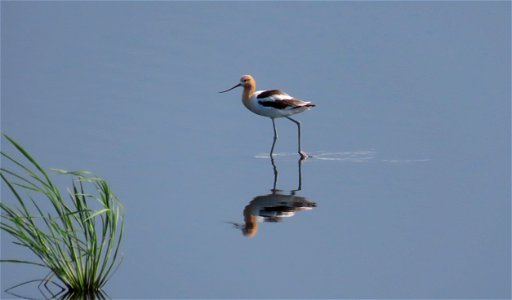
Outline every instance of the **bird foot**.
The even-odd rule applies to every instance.
[[[299,152],[300,158],[300,160],[304,160],[308,158],[308,156],[304,151],[300,150]]]

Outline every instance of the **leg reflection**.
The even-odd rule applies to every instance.
[[[287,193],[279,190],[277,184],[279,172],[274,159],[271,155],[270,159],[274,175],[273,185],[270,194],[259,195],[254,198],[243,208],[244,224],[230,222],[236,228],[242,231],[243,235],[247,237],[252,237],[257,234],[259,227],[259,223],[264,222],[279,222],[287,218],[294,216],[297,212],[302,211],[310,210],[316,207],[316,203],[304,197],[295,194],[302,189],[302,158],[298,162],[298,184],[297,189],[291,190]]]

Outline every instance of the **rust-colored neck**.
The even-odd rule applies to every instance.
[[[252,85],[247,85],[243,87],[245,88],[244,89],[242,95],[242,100],[247,101],[251,98],[255,91],[255,87]]]
[[[245,107],[246,106],[248,109],[250,106],[250,101],[252,96],[254,95],[256,87],[254,82],[250,82],[250,84],[247,84],[243,86],[242,101]]]

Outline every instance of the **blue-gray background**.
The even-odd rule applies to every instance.
[[[124,261],[105,289],[112,298],[510,298],[510,1],[481,2],[191,2],[1,2],[1,122],[2,130],[22,143],[44,166],[68,169],[87,169],[107,179],[126,207],[126,233],[123,247]],[[318,203],[318,207],[277,224],[262,223],[256,237],[248,239],[226,222],[243,222],[242,209],[256,196],[268,194],[273,182],[272,166],[266,155],[272,139],[271,121],[248,113],[240,102],[240,89],[224,95],[216,92],[231,87],[247,72],[255,76],[259,89],[280,88],[297,97],[318,103],[316,108],[296,117],[303,122],[303,148],[315,156],[302,164],[302,190],[298,194]],[[286,120],[277,120],[280,137],[277,146],[278,187],[287,191],[297,187],[297,157],[295,151],[295,125]],[[8,287],[45,273],[36,269],[3,264],[1,276],[2,291]],[[2,258],[24,255],[2,234]],[[10,198],[3,188],[2,202]],[[3,142],[2,150],[13,151]]]

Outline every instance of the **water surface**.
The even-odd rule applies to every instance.
[[[44,166],[68,169],[87,169],[107,179],[127,209],[122,265],[105,288],[111,298],[510,298],[510,26],[510,3],[457,2],[273,3],[131,3],[2,2],[2,130],[21,142]],[[237,83],[241,74],[253,73],[260,88],[281,88],[295,96],[315,102],[317,107],[296,117],[303,123],[303,149],[313,156],[299,164],[296,149],[296,125],[287,120],[276,120],[279,133],[274,166],[268,156],[272,140],[272,121],[247,112],[240,102],[238,91],[225,94],[216,93]],[[3,264],[2,269],[2,298],[6,287],[46,275],[43,270]],[[243,235],[244,211],[262,212],[269,222],[260,222],[250,238]],[[2,235],[2,258],[26,255]],[[299,203],[315,202],[307,209],[298,209]],[[32,287],[22,292],[37,295]],[[2,199],[9,196],[3,188]]]

